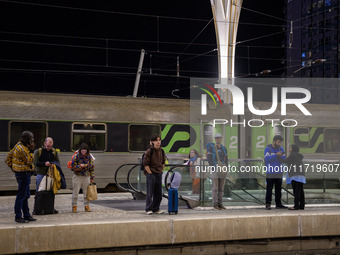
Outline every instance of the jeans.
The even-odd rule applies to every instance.
[[[30,188],[31,176],[31,172],[27,171],[28,172],[16,172],[15,175],[18,185],[18,192],[16,197],[14,209],[15,213],[15,219],[23,218],[22,217],[22,213],[25,218],[30,217],[29,209],[28,204],[28,200],[30,197]]]
[[[42,180],[45,175],[38,174],[36,177],[36,192],[38,192],[39,184],[40,184]]]
[[[162,173],[159,174],[153,173],[149,174],[148,173],[146,177],[147,179],[146,183],[147,185],[146,208],[145,210],[147,211],[151,211],[155,212],[159,210],[161,201],[162,199]]]
[[[84,203],[84,206],[89,206],[89,202],[86,197],[87,193],[87,187],[90,183],[90,176],[79,176],[74,174],[72,178],[73,189],[72,194],[72,206],[77,206],[78,195],[80,191],[81,188],[83,192]]]
[[[212,198],[213,206],[221,206],[222,204],[224,188],[226,180],[225,176],[224,178],[212,178]]]
[[[266,190],[266,204],[271,204],[272,198],[272,191],[274,184],[275,186],[275,198],[276,206],[282,205],[281,200],[282,195],[281,191],[282,183],[282,178],[266,178],[267,185]]]

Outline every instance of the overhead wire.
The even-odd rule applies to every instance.
[[[131,15],[136,16],[157,18],[174,19],[186,20],[201,21],[206,21],[208,20],[176,17],[153,15],[133,13],[120,12],[99,10],[95,10],[91,9],[52,5],[32,3],[26,3],[15,1],[0,0],[0,2],[4,2],[20,4],[27,4],[37,6],[49,7],[67,9],[83,11],[91,11],[95,12],[116,14],[125,15]],[[201,31],[189,44],[180,54],[190,55],[195,56],[181,62],[188,61],[198,57],[207,55],[209,53],[216,50],[216,49],[201,54],[183,53],[192,45],[203,45],[201,44],[194,44],[194,42],[203,30],[210,24],[211,19],[206,26]],[[43,45],[54,46],[77,47],[81,48],[98,49],[108,49],[103,47],[88,46],[70,45],[52,44],[48,43],[26,42],[29,43]],[[251,41],[260,39],[279,34],[288,32],[286,31],[282,31],[275,33],[237,42],[235,43],[240,47],[244,45],[238,45]],[[274,18],[288,22],[288,20],[283,19],[264,13],[248,9],[249,8],[242,7],[242,9],[249,11],[269,17]],[[129,49],[113,48],[107,48],[110,50],[115,50],[130,51],[139,52],[140,50]],[[174,52],[169,52],[149,51],[150,53],[171,54],[179,54]],[[280,59],[258,58],[254,58],[244,57],[249,59],[274,60],[282,60]],[[272,46],[245,46],[244,47],[256,47],[275,48]],[[7,40],[0,40],[4,42],[17,42],[19,41]],[[79,64],[61,63],[54,63],[56,64],[75,65]],[[172,42],[152,42],[148,41],[151,43],[174,43]],[[253,25],[272,25],[270,24],[250,24]],[[84,38],[93,40],[93,38],[82,37]],[[80,64],[80,66],[86,66],[88,65]],[[89,65],[92,67],[97,67],[94,65]],[[279,48],[288,48],[286,47],[276,47]],[[124,68],[133,68],[131,67],[121,67]],[[116,40],[118,39],[107,39],[109,40]],[[273,25],[278,26],[282,27],[282,25]],[[65,38],[68,36],[60,36]],[[57,72],[59,70],[51,70]],[[45,36],[51,36],[49,35],[42,35]],[[76,38],[74,37],[67,37],[70,38]],[[184,43],[178,43],[179,44],[186,44]],[[236,58],[242,58],[241,56]]]
[[[159,18],[168,19],[193,21],[206,22],[210,20],[204,19],[182,17],[165,16],[157,15],[146,14],[136,13],[126,12],[112,11],[95,9],[85,8],[66,6],[56,5],[27,2],[23,2],[11,0],[0,0],[0,2],[4,2],[14,4],[18,4],[34,6],[63,9],[72,10],[101,13],[112,14],[121,15],[136,16],[140,17]]]

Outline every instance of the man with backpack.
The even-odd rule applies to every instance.
[[[43,148],[40,148],[34,151],[34,160],[35,170],[37,174],[36,181],[36,191],[38,191],[39,185],[43,178],[46,176],[49,169],[52,164],[52,162],[56,161],[60,163],[59,157],[57,152],[53,147],[53,140],[51,137],[47,137],[44,142],[44,144]]]
[[[279,135],[275,135],[273,139],[273,143],[267,146],[264,152],[264,159],[266,167],[266,181],[267,185],[266,190],[266,209],[271,211],[272,191],[274,184],[275,186],[275,200],[277,209],[284,209],[288,207],[282,205],[281,201],[282,193],[281,194],[282,180],[283,168],[282,163],[285,158],[285,154],[284,150],[281,146],[281,142],[283,141],[283,137]]]
[[[143,159],[143,165],[145,169],[144,173],[146,174],[147,195],[146,200],[146,211],[147,215],[156,214],[161,214],[165,212],[160,210],[160,205],[162,198],[162,175],[165,163],[166,158],[163,150],[161,147],[161,137],[158,135],[156,135],[151,138],[151,145],[145,153]]]
[[[207,159],[210,166],[215,168],[214,171],[211,171],[212,185],[212,199],[214,209],[218,210],[227,209],[222,205],[224,191],[226,180],[228,174],[227,172],[223,172],[216,170],[217,166],[223,167],[224,166],[228,166],[228,156],[226,147],[222,145],[222,136],[220,133],[216,133],[214,137],[216,143],[207,143]],[[229,187],[227,184],[228,193],[230,193]]]
[[[60,162],[59,158],[58,153],[54,147],[53,149],[53,140],[51,137],[47,137],[44,142],[44,146],[34,151],[34,162],[35,170],[37,175],[36,180],[36,195],[39,190],[39,186],[44,177],[47,176],[48,171],[51,166],[53,166],[53,163],[58,163],[60,166]],[[59,212],[54,208],[54,201],[51,213],[56,214]],[[36,210],[36,203],[35,206],[35,210],[32,214],[40,214],[40,212]],[[37,203],[37,201],[34,202]]]

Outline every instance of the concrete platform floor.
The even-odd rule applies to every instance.
[[[321,237],[340,237],[340,204],[320,205],[307,205],[305,210],[293,211],[279,209],[265,210],[263,206],[234,207],[230,206],[227,210],[217,211],[210,207],[200,207],[193,209],[187,209],[181,206],[178,215],[170,215],[166,213],[162,215],[146,215],[144,209],[145,201],[134,201],[130,193],[105,193],[99,195],[98,200],[90,204],[92,212],[85,214],[82,202],[82,195],[79,196],[78,207],[78,213],[71,213],[71,194],[56,194],[55,207],[60,213],[55,215],[36,215],[37,221],[24,224],[14,223],[14,206],[15,196],[0,197],[0,254],[45,252],[141,246],[174,245],[178,244],[229,241],[235,241],[292,238]],[[161,209],[167,210],[167,200],[163,199]],[[30,212],[33,208],[34,195],[29,200]]]

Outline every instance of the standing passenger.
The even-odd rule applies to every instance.
[[[295,144],[294,144],[289,147],[290,154],[285,161],[289,170],[288,174],[289,178],[287,180],[287,184],[292,184],[294,197],[294,207],[288,209],[291,210],[304,210],[305,204],[305,198],[304,193],[303,184],[306,183],[305,173],[303,163],[302,164],[303,155],[299,153],[299,147]]]
[[[35,146],[34,143],[34,135],[29,131],[25,131],[21,134],[22,138],[14,147],[9,153],[6,160],[7,164],[15,174],[16,179],[18,184],[18,192],[16,197],[14,211],[15,209],[15,222],[22,223],[27,223],[30,221],[37,221],[29,214],[28,200],[30,196],[30,187],[31,177],[33,170],[33,162],[34,158],[32,154]]]
[[[73,187],[72,198],[72,212],[77,214],[77,204],[78,194],[82,188],[84,200],[85,212],[91,212],[89,205],[89,201],[86,197],[87,193],[87,186],[94,181],[95,178],[93,158],[90,153],[89,147],[86,143],[82,143],[78,151],[72,159],[72,170],[74,173],[72,180]]]
[[[200,182],[200,171],[196,171],[196,166],[199,166],[199,170],[201,166],[201,159],[199,154],[197,150],[191,148],[189,156],[189,160],[186,164],[190,166],[189,170],[190,172],[190,176],[193,182],[192,187],[192,194],[199,194]]]
[[[281,191],[282,183],[282,179],[283,167],[282,162],[285,158],[285,154],[284,150],[281,146],[281,143],[283,140],[282,136],[276,134],[273,139],[273,143],[267,146],[264,152],[264,159],[266,166],[266,181],[267,185],[266,192],[266,209],[271,211],[272,191],[274,184],[275,186],[275,196],[276,208],[280,209],[287,208],[286,206],[282,205],[281,200],[282,195]]]
[[[217,172],[217,166],[221,167],[228,166],[228,156],[226,147],[222,145],[221,140],[222,142],[222,136],[220,133],[216,133],[214,137],[216,143],[211,143],[207,144],[207,159],[210,166],[215,166],[215,171],[211,173],[212,183],[212,199],[214,209],[218,210],[227,209],[222,205],[224,189],[227,176],[227,172]],[[226,187],[229,189],[229,186]]]
[[[59,157],[57,152],[53,147],[53,140],[51,137],[47,137],[44,143],[44,147],[39,149],[35,150],[34,155],[34,160],[35,170],[37,174],[36,181],[36,191],[38,191],[38,188],[40,183],[44,176],[46,176],[50,166],[54,164],[50,163],[56,161],[60,164],[60,162]]]
[[[151,145],[145,153],[143,164],[145,168],[146,172],[146,180],[147,189],[146,204],[146,212],[148,216],[154,213],[159,214],[165,213],[160,209],[160,205],[162,198],[162,175],[165,163],[166,158],[163,150],[161,147],[161,137],[158,135],[156,135],[151,138]]]

